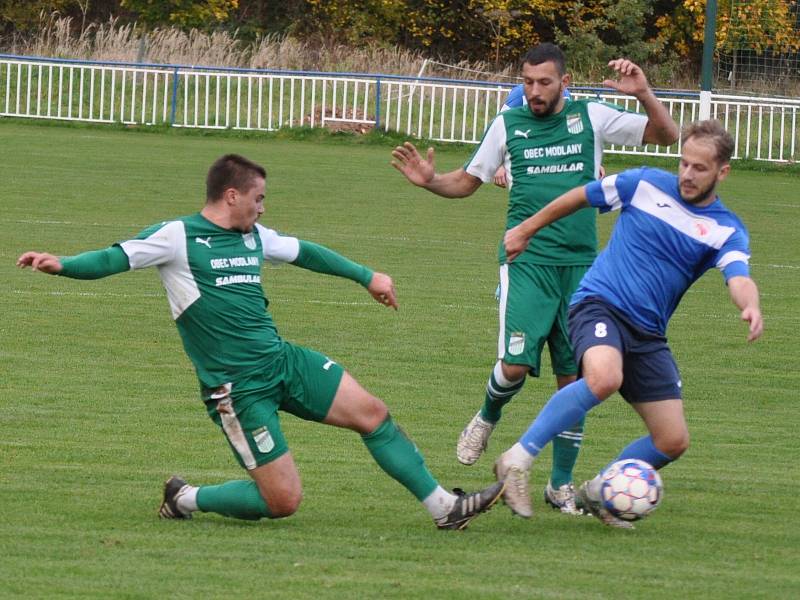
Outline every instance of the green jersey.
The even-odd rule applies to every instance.
[[[298,257],[300,243],[297,238],[284,236],[259,224],[248,234],[221,228],[198,214],[151,226],[134,239],[118,244],[128,257],[131,269],[157,266],[170,306],[186,352],[193,364],[201,383],[208,387],[215,387],[258,371],[274,362],[284,344],[267,309],[268,303],[261,285],[262,264],[266,260],[277,263],[292,262]]]
[[[509,203],[506,224],[507,230],[525,220],[560,195],[575,187],[587,184],[598,178],[604,144],[641,145],[648,118],[644,115],[626,111],[615,105],[593,100],[565,100],[564,108],[558,113],[542,117],[534,115],[527,105],[502,112],[491,123],[478,147],[464,167],[467,173],[477,177],[485,183],[491,182],[498,167],[505,166],[509,192]],[[514,261],[546,265],[573,266],[590,265],[596,256],[597,239],[594,209],[585,208],[548,226],[537,233],[536,240]],[[500,263],[507,262],[502,241],[499,252]]]

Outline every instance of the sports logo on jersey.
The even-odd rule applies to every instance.
[[[510,336],[508,347],[508,353],[513,356],[519,355],[523,353],[525,345],[525,332],[513,332]]]
[[[584,129],[584,127],[581,115],[576,113],[567,115],[566,119],[567,127],[568,131],[572,134],[577,134],[581,133]]]
[[[210,250],[211,246],[211,238],[210,236],[206,238],[196,237],[194,242],[207,246]]]
[[[701,222],[695,222],[694,224],[698,235],[701,237],[705,237],[709,232],[709,227],[705,223]]]
[[[269,431],[266,426],[264,426],[253,431],[252,434],[253,440],[261,453],[268,453],[276,446]]]
[[[523,137],[528,140],[528,134],[529,134],[531,130],[529,129],[525,131],[522,131],[518,129],[514,130],[514,135],[517,136]]]
[[[249,249],[252,250],[256,249],[256,241],[254,236],[252,232],[246,233],[242,235],[245,246]]]

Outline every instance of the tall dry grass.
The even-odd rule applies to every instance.
[[[236,33],[222,32],[205,33],[197,30],[185,31],[172,27],[146,31],[135,23],[125,24],[113,19],[104,23],[90,24],[82,32],[71,19],[52,14],[42,16],[40,26],[36,32],[26,37],[16,35],[0,41],[1,52],[21,55],[106,61],[155,63],[267,69],[390,74],[416,76],[425,65],[423,76],[498,81],[510,81],[517,68],[511,65],[502,72],[496,72],[486,63],[462,63],[451,65],[427,60],[423,54],[394,47],[386,47],[373,43],[357,47],[321,42],[312,43],[286,36],[270,35],[251,41],[240,40]]]

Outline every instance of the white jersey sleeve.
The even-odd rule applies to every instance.
[[[467,173],[478,178],[484,183],[491,182],[498,168],[504,164],[507,148],[506,143],[507,139],[505,123],[502,113],[493,119],[480,144],[467,163],[464,168]]]
[[[263,255],[265,259],[274,264],[278,264],[292,262],[297,259],[299,252],[299,241],[296,237],[280,235],[274,230],[265,227],[257,223],[256,228],[262,243]]]
[[[589,102],[587,109],[592,126],[601,143],[606,143],[622,145],[642,146],[644,131],[649,119],[646,115],[625,111],[614,105],[602,102]]]
[[[137,238],[120,243],[119,245],[128,257],[131,270],[163,265],[173,260],[182,249],[185,255],[185,229],[182,221],[170,221],[147,229]]]

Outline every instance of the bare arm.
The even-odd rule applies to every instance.
[[[619,80],[605,80],[604,85],[633,96],[637,98],[644,108],[648,117],[648,122],[645,128],[643,139],[643,143],[652,143],[667,146],[677,142],[679,135],[679,130],[666,107],[658,100],[649,85],[641,68],[629,60],[620,58],[610,61],[608,66],[615,70],[619,75]]]
[[[729,279],[727,283],[729,292],[732,300],[737,307],[741,310],[741,319],[749,324],[749,331],[747,341],[752,342],[759,338],[763,332],[763,320],[760,308],[759,292],[755,283],[751,278],[744,276],[734,276]]]
[[[426,189],[440,196],[451,198],[459,198],[471,195],[483,183],[480,179],[469,174],[463,169],[459,169],[443,174],[435,173],[434,152],[433,148],[429,148],[427,152],[427,158],[422,157],[414,145],[406,141],[402,146],[397,146],[392,152],[393,159],[391,164],[407,178],[413,184]]]
[[[541,229],[559,219],[573,213],[582,208],[589,206],[584,185],[573,189],[560,196],[548,204],[536,213],[521,223],[507,231],[504,238],[504,245],[508,263],[512,261],[526,249],[532,237]]]

